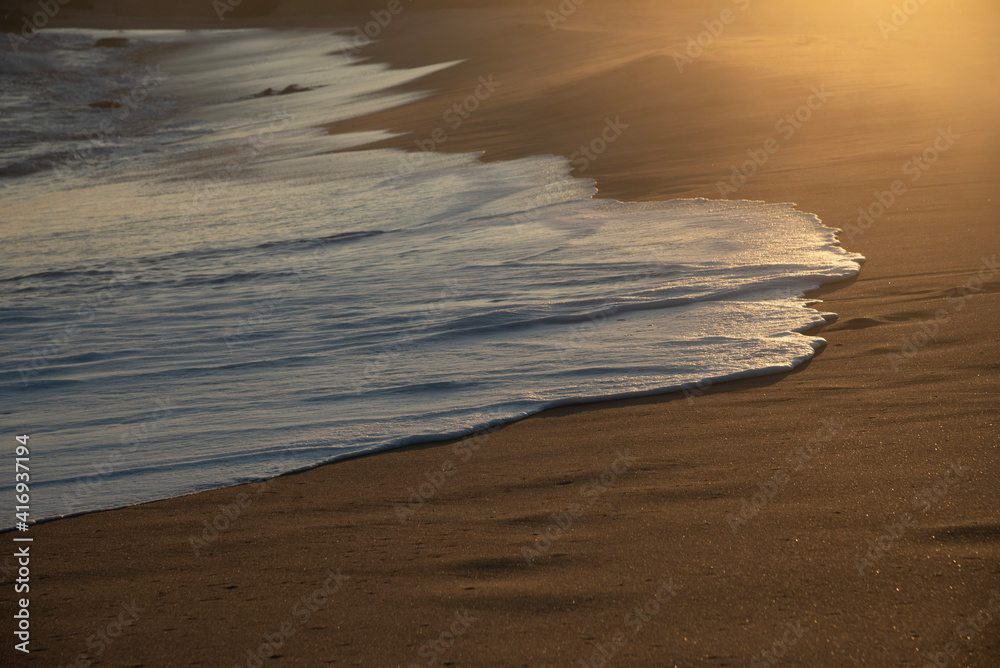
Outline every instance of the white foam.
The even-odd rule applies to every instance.
[[[825,315],[805,306],[804,291],[857,274],[861,257],[839,248],[834,231],[790,204],[694,200],[639,204],[594,199],[594,182],[570,176],[567,160],[552,155],[483,164],[475,154],[424,154],[417,170],[399,169],[412,160],[399,150],[328,151],[386,135],[329,136],[317,128],[334,108],[344,117],[411,98],[379,89],[416,74],[353,65],[328,56],[330,35],[254,32],[245,44],[221,38],[216,75],[178,61],[172,86],[193,91],[187,110],[189,136],[120,166],[113,164],[54,199],[40,183],[20,182],[6,214],[9,263],[0,271],[0,330],[11,354],[0,387],[9,420],[34,435],[46,454],[34,507],[39,516],[52,516],[184,494],[413,442],[455,436],[564,403],[641,395],[713,381],[791,369],[814,355],[823,339],[797,333],[824,322]],[[247,92],[295,83],[316,89],[277,98],[247,98]],[[267,141],[251,154],[243,149],[264,128]],[[216,53],[210,39],[189,53]],[[81,313],[80,306],[105,294],[106,301]],[[38,341],[59,337],[40,358]]]

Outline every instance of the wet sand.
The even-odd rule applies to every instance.
[[[630,200],[700,197],[791,201],[844,231],[843,245],[868,257],[860,277],[816,294],[840,320],[821,331],[829,346],[796,372],[652,398],[556,409],[463,442],[415,447],[331,465],[271,481],[34,526],[31,657],[39,665],[121,665],[135,666],[332,665],[772,665],[941,665],[996,666],[1000,656],[1000,584],[1000,454],[998,448],[1000,280],[997,196],[1000,174],[999,8],[988,2],[927,3],[893,31],[879,26],[893,8],[840,2],[805,8],[779,1],[629,5],[589,0],[552,29],[544,12],[559,5],[403,10],[359,56],[406,66],[461,59],[465,62],[411,85],[436,94],[420,102],[331,127],[336,132],[385,128],[410,134],[387,145],[484,152],[488,161],[550,152],[576,159],[577,175],[596,179],[601,196]],[[491,76],[496,88],[454,129],[443,117]],[[721,22],[726,7],[734,18],[698,52],[688,41]],[[623,129],[595,154],[608,119]],[[349,27],[362,20],[353,14],[321,21]],[[280,11],[274,22],[297,23],[295,7]]]

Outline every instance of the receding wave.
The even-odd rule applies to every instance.
[[[706,383],[792,369],[815,355],[823,340],[803,333],[833,317],[808,307],[803,294],[819,285],[854,276],[863,258],[839,247],[835,231],[792,204],[702,199],[630,203],[594,199],[595,183],[570,176],[569,161],[554,155],[483,164],[478,155],[342,149],[371,138],[326,135],[320,125],[413,101],[423,95],[403,85],[448,64],[402,71],[325,55],[348,46],[350,37],[319,31],[250,31],[182,37],[201,41],[196,55],[177,48],[171,57],[186,59],[171,87],[193,95],[181,118],[163,114],[174,107],[153,90],[121,140],[109,142],[100,169],[78,170],[68,186],[44,171],[5,182],[5,264],[0,282],[0,333],[9,362],[0,372],[0,404],[11,424],[46,426],[48,443],[35,515],[49,517],[155,499],[246,481],[401,445],[462,435],[567,403],[646,395]],[[135,63],[95,54],[84,101],[103,99],[114,75],[130,76]],[[73,151],[62,120],[53,121],[50,157]],[[253,96],[290,76],[309,94]],[[46,99],[43,82],[19,77],[22,99]],[[0,136],[16,136],[8,117],[0,120]],[[21,127],[35,116],[18,106]],[[0,154],[7,166],[25,157]],[[81,34],[74,44],[92,43],[93,35]],[[90,120],[107,110],[85,109]]]

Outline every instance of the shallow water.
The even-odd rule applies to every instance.
[[[789,204],[692,200],[636,204],[593,199],[593,181],[570,177],[568,160],[550,155],[483,165],[475,154],[418,154],[415,159],[400,150],[329,151],[363,144],[385,134],[325,135],[316,125],[409,102],[420,95],[390,88],[449,64],[402,72],[329,54],[347,45],[349,37],[303,31],[132,33],[130,48],[96,51],[88,46],[100,34],[65,31],[40,35],[27,56],[5,53],[0,84],[6,97],[0,156],[0,227],[7,252],[0,275],[0,330],[5,352],[0,384],[4,422],[13,432],[31,434],[34,519],[163,498],[267,476],[356,454],[458,435],[564,403],[668,391],[701,382],[788,370],[812,357],[823,340],[796,333],[825,320],[800,297],[806,290],[857,274],[860,257],[840,249],[833,230]],[[150,82],[150,66],[163,79],[116,108],[90,108],[90,101],[122,99]],[[96,144],[80,128],[102,127],[112,126]],[[295,84],[310,91],[257,97]]]

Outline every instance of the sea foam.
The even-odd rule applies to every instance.
[[[861,258],[840,248],[835,231],[791,204],[696,199],[632,204],[596,198],[592,180],[572,177],[567,159],[550,155],[483,164],[476,154],[421,153],[417,162],[400,150],[357,148],[387,134],[326,135],[319,124],[409,102],[421,95],[395,88],[443,66],[401,71],[332,55],[348,38],[320,32],[256,32],[171,35],[187,45],[160,64],[169,77],[150,108],[156,119],[67,170],[6,178],[2,230],[9,260],[0,271],[0,330],[7,352],[0,382],[6,422],[37,448],[33,512],[42,518],[131,504],[259,478],[363,453],[465,434],[562,404],[643,395],[791,369],[814,356],[823,339],[800,333],[832,317],[807,307],[804,292],[857,274]],[[254,93],[293,84],[310,91],[255,97]]]

